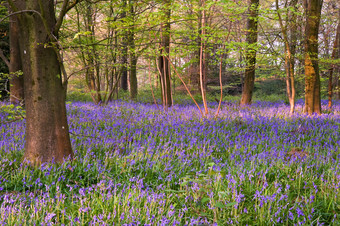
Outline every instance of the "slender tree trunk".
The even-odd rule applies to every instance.
[[[332,108],[333,87],[333,78],[334,66],[333,63],[329,69],[329,73],[328,90],[328,107],[331,108]],[[331,59],[333,60],[337,57],[335,56],[339,56],[339,51],[340,33],[340,22],[338,22],[336,33],[336,38],[335,38],[332,52]],[[339,10],[339,18],[340,16],[340,8]]]
[[[163,2],[163,9],[162,7],[163,15],[161,27],[161,36],[160,55],[158,60],[160,75],[161,86],[162,92],[163,105],[166,107],[171,107],[172,103],[171,81],[170,72],[170,65],[167,57],[169,57],[170,51],[170,19],[171,11],[170,7],[171,1],[167,0]]]
[[[137,97],[138,92],[137,75],[137,61],[138,59],[136,54],[134,37],[135,37],[134,29],[135,29],[133,25],[129,30],[129,37],[130,57],[130,73],[129,77],[130,87],[130,96],[132,100],[135,100]],[[130,2],[129,4],[130,6],[130,18],[131,16],[133,23],[135,19],[134,4]]]
[[[206,80],[207,68],[207,64],[206,57],[207,59],[206,49],[205,33],[206,19],[205,10],[203,10],[202,15],[202,20],[201,25],[202,23],[201,36],[200,56],[200,84],[201,94],[205,111],[205,115],[208,115],[208,109],[206,97],[206,92],[207,84]],[[205,7],[204,6],[205,4],[204,0],[201,0],[201,6]]]
[[[289,47],[291,56],[289,62],[290,64],[289,69],[289,73],[291,88],[290,114],[294,113],[295,109],[295,98],[296,94],[295,79],[295,65],[297,38],[297,34],[296,32],[298,28],[297,23],[297,17],[296,13],[298,9],[297,10],[297,6],[298,0],[291,0],[290,5],[293,9],[293,11],[289,13],[289,15],[288,19],[290,23],[289,29],[290,35],[290,42]]]
[[[18,19],[16,15],[10,16],[10,58],[9,71],[11,75],[10,76],[10,102],[13,104],[18,104],[24,101],[24,79],[23,75],[18,72],[22,71],[22,64],[20,51],[19,38],[19,23]]]
[[[100,70],[99,57],[97,52],[96,45],[93,44],[95,42],[94,38],[95,34],[95,29],[96,13],[94,9],[91,4],[93,4],[88,2],[87,1],[86,8],[86,31],[91,32],[91,36],[89,38],[91,46],[91,47],[87,49],[87,62],[89,67],[87,75],[89,81],[88,85],[91,93],[91,95],[95,103],[98,104],[102,102],[101,92],[100,77]]]
[[[318,61],[318,40],[319,26],[322,6],[323,0],[309,0],[305,3],[307,4],[306,13],[307,16],[305,32],[305,109],[306,113],[310,115],[314,113],[321,114],[320,84],[320,79]]]
[[[36,13],[23,13],[18,16],[20,28],[19,33],[23,67],[26,114],[26,134],[25,151],[24,158],[34,165],[44,162],[63,162],[64,158],[73,156],[70,140],[66,112],[65,100],[66,94],[66,85],[67,81],[62,82],[60,63],[58,59],[57,50],[53,45],[55,41],[51,34],[52,33],[57,36],[53,30],[56,24],[53,0],[35,1],[37,0],[18,0],[12,3],[13,11],[20,10],[34,10],[40,13],[41,17]]]
[[[295,86],[294,69],[295,53],[296,37],[295,33],[296,25],[296,17],[294,13],[290,12],[288,12],[286,24],[284,27],[283,22],[279,9],[279,5],[278,0],[276,0],[276,9],[279,20],[279,22],[284,39],[285,47],[285,65],[286,75],[287,95],[289,100],[290,106],[290,114],[293,114],[295,109]],[[297,1],[298,0],[293,0],[289,3],[292,7],[296,7]],[[291,40],[289,40],[287,27],[289,27],[289,28],[291,35]]]
[[[132,100],[136,100],[138,94],[137,81],[137,57],[136,55],[132,55],[130,61],[131,68],[130,69],[130,74],[129,78],[130,82],[130,95]]]
[[[259,0],[250,0],[249,15],[247,22],[247,32],[246,41],[248,45],[246,52],[246,67],[244,77],[244,83],[242,93],[241,101],[240,105],[246,105],[251,104],[252,96],[254,87],[255,77],[256,54],[256,47],[253,46],[257,43],[257,40],[258,14]]]
[[[128,36],[128,32],[126,27],[123,28],[121,43],[122,42],[121,62],[122,66],[122,74],[120,79],[121,83],[121,88],[125,91],[129,90],[128,89],[128,67],[127,69],[128,61],[128,42],[127,44]],[[127,0],[123,0],[123,11],[121,14],[121,19],[124,20],[127,16]]]
[[[192,55],[193,61],[191,65],[190,66],[190,81],[193,88],[197,88],[197,91],[201,91],[200,82],[200,68],[201,50],[200,52],[201,46],[201,40],[200,35],[201,37],[202,23],[202,11],[199,11],[198,14],[197,33],[195,41],[194,39],[195,50]]]

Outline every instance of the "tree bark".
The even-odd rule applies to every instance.
[[[165,0],[167,1],[164,1],[162,10],[163,12],[161,28],[160,56],[159,57],[158,62],[160,74],[161,87],[162,91],[162,95],[163,105],[166,107],[171,107],[172,103],[171,83],[170,70],[170,65],[167,57],[169,57],[170,51],[170,19],[171,11],[170,7],[171,1],[169,0]]]
[[[17,18],[17,15],[12,15],[10,18],[10,62],[9,66],[10,78],[10,102],[13,104],[19,104],[23,102],[24,100],[24,79],[23,75],[19,72],[22,72],[22,65],[20,49],[19,40],[19,22]]]
[[[24,86],[26,113],[25,150],[24,158],[29,161],[31,165],[36,165],[46,162],[63,162],[65,158],[73,156],[70,140],[66,112],[65,100],[66,94],[66,85],[67,81],[62,82],[60,63],[55,45],[55,41],[52,35],[56,24],[53,0],[35,1],[37,0],[17,0],[11,4],[13,11],[19,10],[33,10],[37,12],[18,14],[19,24],[20,46],[21,48],[24,78]]]
[[[129,30],[129,38],[130,58],[130,72],[129,76],[130,88],[130,97],[132,100],[136,100],[138,92],[137,75],[137,62],[138,58],[136,54],[135,46],[135,42],[134,40],[135,36],[135,32],[134,31],[135,27],[133,25]],[[132,18],[133,24],[135,19],[134,4],[130,2],[129,4],[130,6],[130,17]]]
[[[305,39],[305,109],[306,113],[310,115],[314,113],[321,114],[320,84],[320,79],[318,61],[318,40],[319,26],[322,6],[323,0],[308,0],[306,3],[306,16]]]
[[[247,32],[246,41],[248,45],[246,52],[246,67],[244,77],[244,83],[242,93],[241,101],[240,105],[247,105],[251,104],[253,91],[254,87],[255,77],[256,53],[256,47],[253,46],[257,43],[258,12],[259,0],[250,0],[249,15],[247,22]]]
[[[332,106],[333,88],[333,78],[334,66],[333,63],[329,69],[329,73],[328,90],[328,106],[331,110]],[[331,60],[333,60],[338,56],[340,55],[339,53],[340,35],[340,22],[338,22],[336,33],[336,36],[334,41],[332,53],[331,58]],[[339,10],[339,18],[340,16],[340,8]]]
[[[294,76],[295,56],[296,37],[295,33],[296,27],[296,15],[293,13],[296,9],[297,0],[292,0],[289,5],[296,8],[293,12],[288,12],[286,24],[284,27],[283,22],[279,9],[279,5],[278,0],[276,0],[276,9],[280,25],[284,40],[285,48],[285,65],[286,77],[287,95],[289,100],[290,106],[290,114],[293,114],[295,109],[295,80]],[[288,32],[288,26],[291,36],[289,41]]]
[[[121,81],[121,88],[125,91],[129,90],[128,89],[128,71],[127,67],[128,61],[128,46],[127,39],[129,38],[128,36],[128,32],[126,27],[123,27],[122,38],[122,54],[121,58],[122,70],[122,74],[120,79]],[[123,20],[125,19],[127,15],[126,10],[127,12],[127,0],[124,0],[123,3],[123,11],[121,14],[121,19]]]
[[[207,81],[206,82],[207,72],[207,63],[206,58],[207,60],[206,47],[205,33],[206,19],[205,10],[202,11],[202,16],[201,21],[202,19],[201,25],[202,23],[201,36],[200,56],[200,82],[200,87],[202,99],[205,111],[205,115],[208,115],[208,109],[206,97]],[[202,0],[200,2],[200,5],[204,8],[205,2],[206,1]]]

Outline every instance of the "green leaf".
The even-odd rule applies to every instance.
[[[225,205],[223,203],[219,202],[218,201],[215,205],[215,207],[221,208],[225,208]]]
[[[183,190],[177,190],[167,189],[163,191],[167,192],[178,193],[184,193],[187,191]]]
[[[205,197],[201,199],[201,203],[204,204],[209,201],[210,201],[210,198],[206,197]]]
[[[189,181],[183,181],[185,182],[181,183],[181,186],[186,186],[187,185]]]
[[[232,202],[225,205],[225,207],[235,206],[234,205],[238,203],[236,202]]]

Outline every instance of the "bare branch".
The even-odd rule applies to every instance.
[[[0,58],[4,61],[8,68],[9,66],[10,68],[10,63],[4,54],[1,48],[0,50]]]
[[[54,30],[54,34],[56,35],[59,31],[62,25],[63,19],[68,11],[72,9],[74,7],[80,2],[83,0],[74,0],[73,2],[69,3],[69,0],[64,0],[62,6],[61,10],[58,17]]]
[[[69,0],[64,0],[62,6],[61,10],[58,17],[54,30],[54,34],[56,35],[59,31],[62,24],[63,19],[67,11],[67,7],[69,2]]]
[[[0,20],[0,24],[1,23],[6,19],[14,15],[25,13],[30,13],[28,12],[32,13],[35,13],[39,15],[41,17],[42,17],[40,13],[38,11],[34,10],[19,10],[21,11],[17,11],[10,14]]]

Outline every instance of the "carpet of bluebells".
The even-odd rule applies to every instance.
[[[210,104],[211,116],[203,118],[194,105],[176,105],[165,112],[150,104],[115,102],[105,106],[97,106],[91,103],[67,103],[71,140],[76,158],[61,165],[46,164],[35,168],[22,163],[25,120],[6,123],[9,113],[0,111],[0,223],[7,225],[52,225],[205,225],[336,225],[340,225],[340,152],[340,102],[335,102],[333,110],[322,115],[307,116],[302,113],[303,101],[297,103],[297,113],[289,116],[289,107],[283,103],[257,102],[250,107],[242,108],[232,103],[224,103],[218,117],[214,118],[215,104]],[[295,150],[300,154],[288,154]]]

